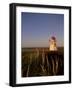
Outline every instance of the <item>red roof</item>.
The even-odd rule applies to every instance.
[[[56,37],[52,36],[51,39],[56,40]]]

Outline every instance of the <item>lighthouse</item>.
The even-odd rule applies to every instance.
[[[49,40],[49,50],[52,51],[57,51],[57,44],[56,37],[52,36]]]

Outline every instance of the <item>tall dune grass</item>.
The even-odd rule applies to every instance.
[[[63,50],[59,50],[59,52],[55,53],[54,51],[52,55],[50,51],[47,51],[48,47],[46,50],[44,48],[40,49],[37,48],[35,49],[32,51],[31,52],[28,48],[28,52],[27,50],[25,51],[26,50],[22,51],[22,66],[21,70],[22,74],[22,77],[26,77],[41,76],[50,76],[59,75],[63,75],[64,73],[64,53],[63,55],[64,51]]]

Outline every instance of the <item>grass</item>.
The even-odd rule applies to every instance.
[[[22,65],[21,70],[22,74],[21,72],[22,77],[27,77],[42,76],[53,76],[60,75],[64,75],[64,48],[63,47],[59,47],[58,50],[59,51],[55,51],[53,52],[49,51],[49,48],[22,48],[22,64],[21,67]]]

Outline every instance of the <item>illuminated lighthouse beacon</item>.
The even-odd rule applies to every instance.
[[[49,41],[49,50],[52,51],[57,51],[57,42],[55,37],[53,36],[52,36]]]

